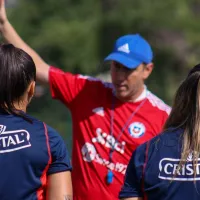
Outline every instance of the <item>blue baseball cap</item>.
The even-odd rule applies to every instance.
[[[107,56],[104,60],[105,61],[115,61],[120,63],[126,67],[132,69],[133,69],[137,67],[142,63],[146,63],[147,64],[152,62],[153,58],[153,53],[150,45],[143,37],[138,34],[133,34],[129,35],[126,35],[119,38],[117,40],[115,43],[113,52]]]

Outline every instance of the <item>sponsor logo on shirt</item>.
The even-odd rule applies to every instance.
[[[8,131],[4,131],[6,130],[6,126],[0,125],[0,153],[5,153],[19,150],[20,149],[26,148],[31,146],[31,143],[29,142],[30,138],[30,133],[25,130],[20,130]]]
[[[125,147],[126,143],[124,141],[120,142],[117,142],[115,138],[115,137],[104,132],[103,132],[101,128],[97,128],[96,131],[97,137],[92,138],[92,143],[87,142],[87,143],[84,144],[81,150],[82,155],[85,162],[95,162],[107,167],[107,168],[123,174],[125,174],[125,173],[127,166],[127,165],[118,162],[116,163],[111,162],[107,159],[109,158],[105,159],[101,157],[96,150],[95,146],[95,143],[98,143],[102,145],[107,148],[111,149],[112,148],[117,152],[121,154],[124,154]]]
[[[99,164],[107,167],[107,168],[120,173],[125,174],[127,166],[123,164],[118,162],[116,163],[111,162],[108,160],[103,158],[97,153],[94,145],[90,143],[86,142],[83,146],[81,150],[83,158],[84,161],[89,162],[94,162],[99,163]]]
[[[121,143],[116,141],[115,137],[104,132],[103,132],[101,128],[97,128],[96,131],[97,137],[93,138],[92,141],[94,143],[99,143],[103,145],[108,148],[112,148],[116,151],[122,154],[124,154],[124,150],[125,148],[126,142],[122,141]]]
[[[95,148],[94,145],[93,145],[89,143],[85,143],[85,145],[83,146],[81,151],[83,156],[83,160],[87,162],[91,162],[95,159],[96,153],[97,153]]]
[[[189,181],[200,180],[200,158],[199,158],[194,170],[192,155],[190,154],[188,157],[187,161],[179,170],[179,165],[180,159],[167,158],[163,158],[159,163],[159,176],[157,176],[161,179],[168,180],[185,181]],[[196,171],[196,177],[194,177],[195,169]]]
[[[134,122],[130,124],[128,129],[131,136],[135,138],[139,138],[144,135],[146,129],[143,123],[139,122]]]

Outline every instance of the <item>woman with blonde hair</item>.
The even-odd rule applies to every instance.
[[[146,143],[138,147],[133,154],[128,166],[123,187],[119,195],[120,199],[127,200],[186,200],[190,199],[195,200],[200,199],[200,160],[199,156],[200,152],[200,64],[193,68],[177,90],[171,113],[165,125],[163,133]]]

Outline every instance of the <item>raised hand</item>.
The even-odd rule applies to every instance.
[[[7,17],[5,7],[5,0],[0,0],[0,25],[4,24],[7,20]]]

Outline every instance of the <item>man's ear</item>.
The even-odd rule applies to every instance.
[[[143,78],[144,80],[148,78],[150,74],[151,74],[154,67],[154,64],[152,63],[148,63],[150,64],[146,64],[144,67],[143,74]]]

